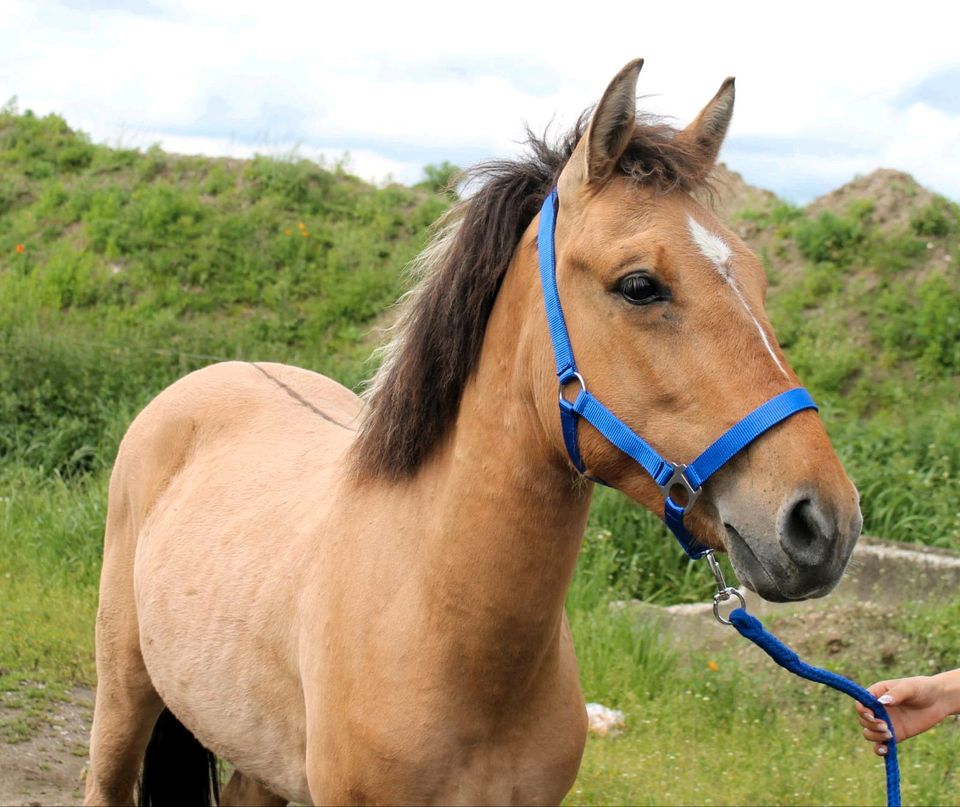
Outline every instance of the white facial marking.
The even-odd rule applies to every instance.
[[[692,216],[688,216],[688,225],[694,242],[702,254],[712,262],[717,270],[728,282],[732,281],[730,262],[732,255],[730,248],[720,237],[708,231],[698,222]]]
[[[777,356],[765,331],[757,319],[743,295],[733,275],[731,261],[732,253],[729,247],[723,239],[707,230],[691,216],[688,216],[688,226],[694,243],[702,254],[712,262],[717,272],[727,283],[731,288],[754,324],[766,349],[783,375],[789,378],[786,370]]]

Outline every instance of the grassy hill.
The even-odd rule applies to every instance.
[[[401,269],[425,241],[429,224],[451,203],[440,191],[448,166],[432,167],[420,187],[370,186],[341,169],[294,159],[211,159],[95,146],[56,116],[41,118],[9,108],[0,112],[0,603],[1,742],[28,737],[50,708],[49,700],[93,679],[92,638],[107,478],[117,445],[132,416],[158,391],[189,370],[226,357],[300,363],[355,386],[370,372],[371,331],[403,288]],[[867,533],[960,549],[960,211],[954,203],[931,194],[903,174],[882,171],[857,180],[801,210],[746,184],[737,175],[721,170],[719,208],[763,259],[770,276],[769,311],[790,360],[820,402],[831,436],[862,492]],[[599,490],[569,604],[587,695],[627,708],[634,721],[661,713],[687,739],[697,735],[702,708],[679,707],[702,682],[701,668],[678,676],[674,694],[656,695],[671,669],[653,635],[641,634],[607,607],[611,597],[638,596],[661,602],[703,598],[710,590],[709,574],[685,560],[657,520],[609,490]],[[703,698],[725,704],[749,687],[732,672]],[[604,782],[621,762],[587,762],[581,783]],[[764,745],[786,734],[758,735],[759,776],[767,793]],[[782,698],[772,696],[762,721],[780,713]],[[609,804],[613,793],[605,783],[590,799]]]
[[[403,289],[401,269],[425,241],[428,226],[451,202],[440,190],[448,167],[429,167],[426,181],[417,187],[368,185],[341,169],[292,158],[216,159],[96,146],[57,116],[39,117],[9,108],[0,112],[0,484],[13,492],[2,504],[5,529],[24,532],[0,557],[11,569],[34,568],[17,548],[31,542],[33,559],[46,557],[54,569],[66,564],[88,584],[97,576],[105,477],[123,431],[136,411],[168,383],[190,370],[221,358],[267,359],[303,364],[356,387],[371,370],[372,328]],[[954,203],[925,191],[904,173],[881,171],[853,182],[801,210],[719,169],[720,211],[761,256],[770,276],[769,308],[775,327],[794,366],[822,404],[827,425],[863,495],[867,533],[960,548],[960,281],[960,211]],[[610,492],[600,491],[584,556],[609,555],[607,575],[631,593],[655,599],[697,598],[709,585],[680,558],[657,520]],[[89,513],[86,522],[63,527],[58,541],[36,537],[36,522],[60,510]],[[69,505],[87,496],[88,508]]]
[[[429,224],[450,204],[440,191],[445,171],[428,166],[429,180],[414,188],[370,186],[336,166],[259,157],[249,161],[169,155],[154,147],[144,152],[95,145],[56,116],[41,118],[9,108],[0,112],[0,458],[8,472],[12,466],[81,482],[109,467],[119,438],[132,415],[159,390],[185,372],[220,358],[270,359],[303,364],[355,386],[370,372],[371,327],[402,290],[401,269],[424,242]],[[719,209],[762,258],[770,276],[769,309],[779,336],[796,369],[824,406],[824,417],[863,494],[868,533],[960,547],[958,406],[960,367],[960,214],[956,205],[923,189],[907,175],[885,170],[859,179],[800,210],[721,167],[718,172]],[[595,524],[610,527],[623,554],[660,537],[659,524],[612,496],[600,496]]]
[[[373,187],[341,171],[303,161],[257,158],[249,162],[168,155],[154,148],[145,153],[93,145],[55,116],[18,115],[8,111],[0,115],[0,355],[9,358],[0,367],[0,457],[67,476],[102,469],[111,463],[117,436],[112,428],[178,375],[219,358],[268,358],[303,363],[356,386],[369,348],[363,338],[372,323],[400,292],[399,270],[421,247],[427,226],[448,204],[425,188]]]
[[[796,370],[823,403],[828,428],[861,492],[867,532],[880,536],[960,548],[960,353],[960,207],[922,188],[908,175],[886,169],[857,179],[800,210],[778,201],[763,209],[743,208],[732,218],[765,261],[770,279],[769,309],[779,337]]]

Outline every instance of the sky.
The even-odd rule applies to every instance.
[[[599,97],[614,74],[634,56],[646,59],[638,84],[640,108],[687,124],[730,74],[737,77],[737,109],[721,159],[751,182],[800,205],[880,166],[905,170],[929,188],[960,201],[960,7],[947,2],[724,2],[505,2],[493,0],[430,2],[190,0],[3,0],[0,18],[0,104],[15,95],[20,109],[57,113],[100,143],[146,148],[155,143],[169,151],[245,157],[259,152],[347,162],[348,169],[367,180],[417,182],[425,164],[447,160],[461,166],[519,152],[526,123],[536,131],[563,129]]]

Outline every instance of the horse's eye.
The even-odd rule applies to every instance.
[[[653,280],[645,274],[635,273],[622,278],[617,285],[617,291],[629,302],[635,305],[643,305],[666,299],[667,296],[662,288]]]

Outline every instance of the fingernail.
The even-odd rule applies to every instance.
[[[887,747],[883,745],[880,745],[876,750],[876,752],[880,755],[886,755],[887,753]]]
[[[876,719],[872,711],[871,710],[867,710],[863,713],[867,719],[872,721],[876,721]]]
[[[893,698],[890,694],[885,694],[878,698],[878,700],[880,703],[885,705],[893,703]]]

